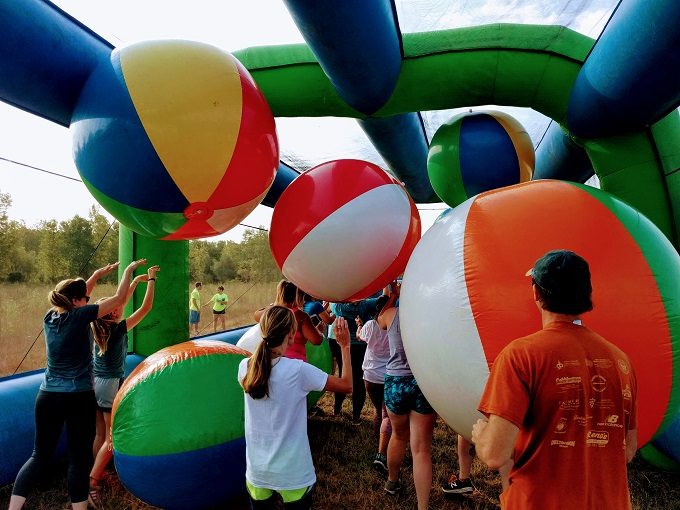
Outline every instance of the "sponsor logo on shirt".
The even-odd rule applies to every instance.
[[[557,433],[565,433],[568,423],[567,418],[564,418],[564,417],[559,419],[555,429],[556,434]]]
[[[596,402],[596,401],[594,398],[590,398],[588,402],[591,409],[592,408],[593,408]]]
[[[551,441],[551,446],[557,446],[563,448],[575,447],[575,442],[574,440],[566,441],[554,439],[552,440]]]
[[[632,391],[629,385],[627,383],[625,387],[622,391],[622,394],[623,398],[627,400],[631,400],[632,398]]]
[[[623,428],[623,424],[619,423],[619,415],[615,414],[611,414],[607,416],[603,422],[597,423],[598,426],[603,427],[601,426],[608,427]]]
[[[580,384],[582,380],[583,379],[579,376],[564,376],[566,377],[562,377],[556,378],[556,384],[559,385],[576,384]]]
[[[591,379],[591,386],[593,390],[597,392],[602,392],[606,390],[607,384],[607,380],[603,376],[599,375],[594,375]]]
[[[617,359],[617,365],[621,371],[621,372],[625,374],[629,374],[630,370],[629,364],[628,364],[626,360],[622,359]]]
[[[608,369],[612,367],[614,362],[610,359],[606,358],[600,358],[592,360],[594,367]]]
[[[577,425],[586,427],[588,420],[592,420],[592,416],[586,416],[574,415],[573,420]]]
[[[609,441],[609,433],[606,431],[601,431],[589,430],[587,434],[586,442],[588,446],[594,446],[603,447],[607,445]]]
[[[563,410],[574,410],[579,408],[580,404],[580,399],[576,398],[577,399],[570,399],[560,400],[559,403],[559,408]]]

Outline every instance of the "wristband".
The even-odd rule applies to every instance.
[[[155,276],[154,278],[148,278],[147,281],[154,281],[156,280]]]

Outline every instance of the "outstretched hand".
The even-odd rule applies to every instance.
[[[147,280],[151,278],[156,278],[157,273],[160,269],[159,265],[154,265],[150,267],[149,267],[147,271]]]
[[[113,271],[117,269],[120,263],[121,262],[116,262],[114,263],[110,263],[96,270],[95,269],[94,275],[98,278],[104,277],[105,276],[109,274]]]
[[[336,341],[340,347],[348,347],[350,343],[350,337],[348,325],[346,319],[342,317],[338,317],[335,321],[333,325],[335,334]]]

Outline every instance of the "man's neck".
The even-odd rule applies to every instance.
[[[560,322],[565,322],[572,323],[575,321],[580,321],[580,315],[576,315],[555,313],[541,308],[542,327],[545,328],[553,323]]]

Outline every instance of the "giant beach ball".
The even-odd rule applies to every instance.
[[[85,185],[95,198],[108,212],[131,230],[150,237],[170,240],[203,238],[219,234],[235,226],[261,202],[273,182],[278,163],[278,144],[273,116],[266,101],[247,70],[229,53],[207,44],[187,41],[166,40],[142,42],[114,50],[108,59],[99,64],[88,79],[77,101],[71,122],[74,160]]]
[[[428,174],[434,190],[441,199],[451,207],[455,207],[469,198],[482,192],[531,180],[534,168],[535,158],[532,142],[524,127],[515,119],[509,115],[496,111],[478,111],[462,113],[454,116],[447,122],[438,128],[433,137],[429,148],[427,164]]]
[[[320,299],[337,302],[359,300],[373,295],[402,273],[409,257],[420,236],[420,218],[414,202],[400,183],[375,164],[358,160],[335,160],[312,168],[295,179],[281,195],[274,209],[269,236],[271,251],[278,266],[284,276],[306,292]]]
[[[212,340],[195,340],[165,348],[146,358],[130,375],[118,393],[112,409],[112,433],[116,468],[121,481],[131,493],[148,503],[169,510],[215,506],[243,493],[245,484],[244,393],[237,380],[238,365],[249,353],[230,344]]]
[[[511,340],[541,330],[540,315],[532,298],[531,281],[525,274],[542,255],[553,249],[571,249],[588,260],[592,276],[594,310],[583,315],[584,324],[627,352],[635,368],[638,385],[638,426],[640,446],[672,423],[680,405],[680,275],[680,256],[662,232],[639,212],[607,192],[584,185],[560,181],[540,180],[483,193],[442,214],[421,240],[412,255],[404,275],[400,301],[400,324],[406,353],[415,376],[429,402],[453,429],[469,438],[473,423],[481,416],[476,410],[494,358]]]

